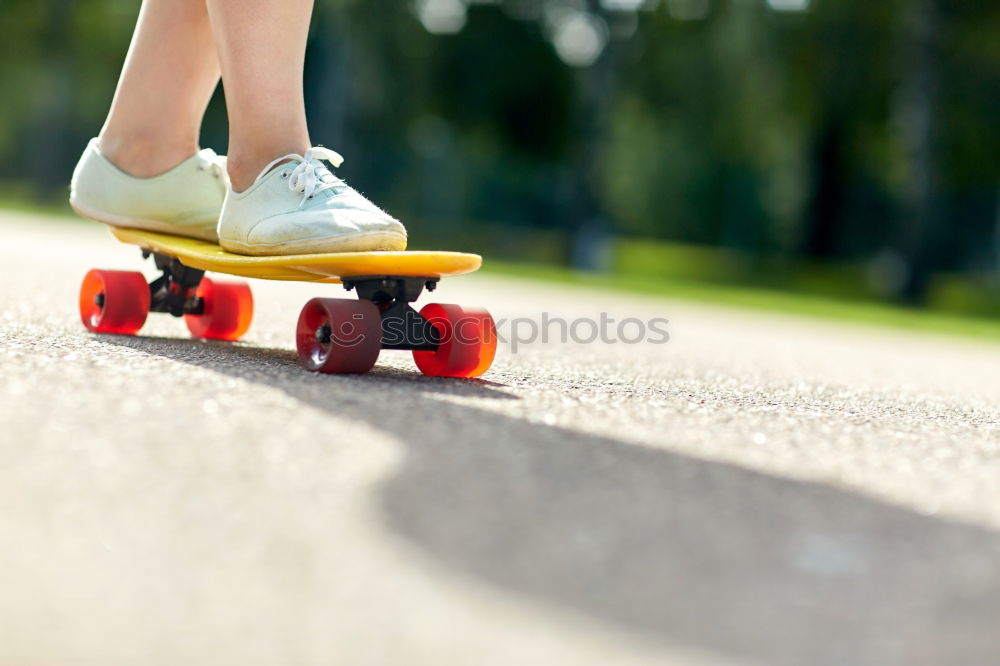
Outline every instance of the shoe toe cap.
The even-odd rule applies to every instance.
[[[262,221],[253,228],[248,235],[249,243],[276,244],[310,239],[333,238],[363,233],[382,232],[406,235],[405,229],[401,223],[392,218],[358,210],[326,210],[302,211],[274,216]]]

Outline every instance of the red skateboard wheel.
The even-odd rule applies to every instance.
[[[324,373],[366,373],[374,366],[381,350],[382,335],[380,314],[375,304],[369,301],[344,299],[314,298],[305,305],[299,316],[296,334],[296,346],[301,363],[307,370]]]
[[[139,272],[117,271],[94,269],[87,273],[82,283],[79,298],[81,321],[88,330],[101,333],[111,333],[132,335],[139,331],[144,324],[150,307],[150,289],[143,274]]]
[[[184,314],[185,323],[192,335],[199,338],[235,341],[244,335],[249,328],[253,314],[253,298],[249,285],[241,281],[225,281],[203,277],[195,294],[203,300],[204,308],[201,314]]]
[[[472,378],[480,376],[488,370],[494,360],[497,344],[497,335],[493,318],[484,308],[432,303],[424,306],[419,313],[437,329],[441,341],[437,351],[413,351],[414,361],[422,373],[429,376],[460,377]]]

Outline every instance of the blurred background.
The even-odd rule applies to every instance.
[[[307,59],[306,96],[313,140],[336,149],[348,158],[341,176],[408,224],[413,248],[467,249],[483,253],[493,265],[590,275],[653,290],[699,285],[795,293],[818,299],[906,305],[974,317],[1000,318],[1000,3],[972,0],[317,0]],[[4,34],[0,64],[0,202],[6,206],[64,208],[70,174],[83,147],[103,123],[140,4],[115,0],[0,0]],[[225,106],[220,89],[205,121],[202,145],[226,152]]]

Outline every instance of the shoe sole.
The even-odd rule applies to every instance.
[[[259,256],[355,252],[384,251],[401,251],[406,249],[407,238],[405,234],[389,231],[368,231],[321,238],[291,241],[271,244],[248,244],[243,242],[220,239],[219,243],[225,250],[240,254]]]
[[[197,229],[183,227],[165,222],[140,218],[136,218],[109,213],[92,208],[76,199],[70,198],[70,206],[80,216],[117,227],[141,229],[197,239],[217,243],[218,239],[215,232],[203,232]]]

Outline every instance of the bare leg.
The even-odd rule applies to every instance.
[[[222,71],[230,128],[228,167],[233,189],[238,192],[250,186],[263,167],[269,162],[285,154],[303,154],[310,144],[306,121],[303,91],[303,74],[305,47],[314,0],[206,0]]]
[[[219,67],[205,0],[144,0],[133,38],[107,120],[99,136],[101,152],[119,168],[136,177],[145,178],[165,172],[193,155],[198,150],[200,126],[206,107],[219,79]]]

